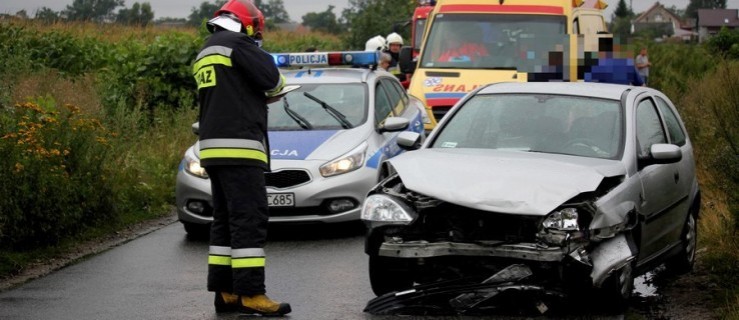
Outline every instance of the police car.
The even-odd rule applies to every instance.
[[[401,153],[395,139],[400,131],[412,131],[423,134],[423,107],[420,101],[408,96],[395,76],[375,68],[379,57],[379,52],[332,52],[328,53],[301,53],[273,54],[275,61],[290,85],[300,85],[298,89],[288,93],[280,100],[269,104],[268,130],[271,159],[271,172],[265,173],[270,211],[270,222],[316,222],[331,223],[359,220],[363,202],[369,189],[388,174],[385,161]],[[179,218],[188,233],[202,235],[212,220],[212,208],[210,182],[199,161],[199,147],[197,142],[186,151],[179,167],[176,184],[176,204]],[[196,134],[197,123],[192,126]]]

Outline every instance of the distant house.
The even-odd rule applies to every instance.
[[[653,30],[658,38],[677,37],[687,41],[695,34],[691,30],[691,26],[687,25],[681,18],[658,2],[655,2],[653,6],[635,18],[632,22],[632,33],[635,33],[646,30]]]
[[[699,41],[703,42],[711,36],[717,34],[724,26],[731,29],[739,28],[739,9],[698,9],[698,18],[697,25],[698,29]]]

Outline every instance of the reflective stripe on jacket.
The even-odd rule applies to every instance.
[[[197,83],[200,108],[199,129],[201,165],[205,167],[215,165],[246,165],[259,166],[269,171],[269,147],[267,135],[267,109],[265,92],[280,90],[284,85],[284,79],[277,68],[271,55],[259,48],[253,40],[244,34],[225,30],[216,32],[210,36],[194,61],[192,73]]]

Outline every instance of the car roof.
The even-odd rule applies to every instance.
[[[620,100],[625,91],[637,89],[638,91],[642,87],[604,83],[582,82],[527,82],[523,83],[513,82],[506,82],[487,85],[476,94],[526,93],[553,94],[600,98],[615,100]]]
[[[383,71],[375,71],[365,68],[305,68],[303,69],[299,69],[281,70],[282,74],[286,77],[288,83],[304,83],[308,84],[317,83],[366,83]]]

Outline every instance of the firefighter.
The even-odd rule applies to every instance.
[[[265,246],[268,220],[268,208],[264,173],[269,170],[269,149],[267,137],[267,101],[274,100],[286,81],[277,68],[271,55],[260,49],[264,27],[264,16],[250,0],[228,0],[206,25],[211,34],[194,62],[193,71],[197,84],[200,108],[199,127],[200,160],[211,181],[213,204],[213,221],[210,234],[207,289],[215,293],[215,312],[240,312],[271,316],[288,314],[291,310],[290,304],[274,302],[265,295]]]
[[[393,33],[388,34],[386,38],[387,46],[386,50],[384,52],[388,53],[392,58],[388,71],[396,76],[401,82],[406,80],[406,75],[400,72],[400,69],[398,65],[399,58],[399,54],[403,45],[403,40],[401,36],[397,33],[393,32]]]

